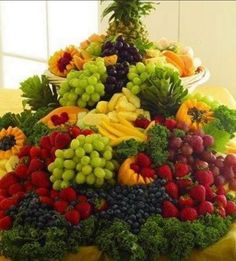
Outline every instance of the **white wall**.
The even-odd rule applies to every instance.
[[[179,40],[186,45],[193,47],[195,54],[201,58],[204,65],[211,71],[211,77],[207,84],[208,85],[212,85],[223,86],[229,89],[232,94],[236,97],[236,1],[160,1],[160,4],[155,12],[150,16],[145,19],[146,24],[150,33],[151,39],[156,40],[163,36],[173,40]],[[104,32],[107,25],[107,21],[103,21],[100,27],[100,31]]]

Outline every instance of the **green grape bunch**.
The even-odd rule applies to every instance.
[[[61,150],[59,149],[55,151],[56,159],[48,167],[49,171],[53,174],[50,177],[50,179],[53,184],[53,188],[56,190],[64,189],[74,184],[80,185],[81,184],[87,184],[93,186],[100,187],[106,182],[110,183],[114,183],[115,175],[116,170],[117,172],[117,162],[113,158],[113,153],[112,148],[109,144],[109,140],[107,137],[103,137],[99,134],[93,134],[88,136],[80,135],[76,138],[72,140],[68,149]]]
[[[88,107],[90,108],[95,106],[98,101],[100,101],[101,97],[105,95],[105,88],[103,83],[105,80],[107,75],[106,72],[106,67],[103,58],[96,58],[96,60],[85,63],[83,67],[83,70],[79,71],[71,71],[67,76],[66,81],[61,84],[60,88],[59,93],[61,97],[59,101],[62,106],[78,106],[82,108]]]

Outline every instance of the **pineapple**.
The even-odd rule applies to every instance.
[[[109,27],[107,31],[107,35],[112,37],[116,37],[117,35],[122,34],[125,39],[128,43],[134,43],[138,40],[144,43],[148,43],[148,34],[146,29],[141,20],[143,16],[148,15],[154,7],[154,3],[146,1],[138,0],[114,0],[103,12],[103,17],[104,17],[110,14],[111,15],[109,21],[110,22]]]

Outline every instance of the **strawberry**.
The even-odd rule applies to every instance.
[[[191,187],[193,183],[192,179],[178,179],[176,182],[177,185],[181,191],[185,191],[186,190],[190,187]]]
[[[59,197],[64,200],[71,202],[71,201],[75,201],[77,199],[77,195],[75,190],[73,188],[69,187],[65,189],[64,189],[59,193]]]
[[[149,167],[151,164],[152,163],[150,157],[149,157],[144,153],[140,153],[137,155],[136,162],[137,164],[142,167]]]
[[[10,198],[6,198],[1,201],[0,204],[0,209],[3,210],[7,210],[11,207],[15,205],[16,205],[17,201],[15,198],[11,197]]]
[[[226,215],[232,215],[236,213],[236,203],[233,201],[228,201],[227,204],[226,209],[225,207]],[[1,202],[0,204],[1,206]]]
[[[158,124],[163,124],[165,122],[165,118],[164,117],[159,115],[160,116],[155,116],[153,120]]]
[[[206,200],[211,201],[215,198],[216,194],[210,186],[205,186],[206,194]]]
[[[217,209],[217,213],[224,218],[226,216],[226,212],[224,207],[220,207]]]
[[[30,182],[32,181],[28,181],[24,183],[24,190],[27,192],[31,192],[32,191],[34,187],[32,183]]]
[[[3,199],[7,198],[1,195],[0,196],[0,203]]]
[[[71,141],[71,138],[69,134],[67,133],[58,133],[55,138],[55,148],[58,149],[64,149],[68,147]]]
[[[47,160],[47,159],[50,155],[50,154],[49,150],[45,149],[41,149],[41,157],[43,160]]]
[[[27,145],[25,145],[25,146],[21,148],[19,153],[18,156],[20,158],[27,156],[29,156],[29,151],[30,153],[31,146]]]
[[[29,175],[28,170],[28,168],[25,164],[21,163],[16,167],[15,172],[16,176],[22,179],[26,179]]]
[[[73,138],[75,138],[80,135],[81,135],[81,129],[77,126],[72,126],[69,130],[71,135],[72,135]]]
[[[69,211],[65,213],[65,217],[67,221],[74,225],[77,225],[79,223],[80,219],[80,215],[78,211],[74,209],[73,210],[69,210]]]
[[[50,142],[52,146],[55,146],[55,142],[56,136],[61,132],[55,131],[51,133],[49,137],[50,138]]]
[[[5,211],[1,210],[0,213],[0,219],[1,219],[6,216],[5,213]]]
[[[50,192],[50,197],[53,199],[58,199],[59,197],[59,192],[55,190],[52,189]]]
[[[62,214],[65,212],[68,206],[69,205],[67,201],[63,200],[59,200],[55,202],[54,205],[54,209],[58,212]]]
[[[84,129],[86,130],[82,130],[81,134],[87,136],[88,136],[94,133],[93,131],[89,129]]]
[[[76,209],[79,211],[81,219],[85,219],[89,217],[90,216],[92,212],[92,208],[90,204],[87,202],[83,202],[81,203],[80,203],[76,205]]]
[[[36,171],[31,174],[31,180],[32,184],[36,186],[37,187],[41,187],[48,188],[50,185],[50,181],[46,172],[42,171]]]
[[[206,190],[204,186],[200,185],[194,185],[196,186],[192,187],[189,193],[189,194],[193,200],[200,201],[200,202],[205,201],[206,197]]]
[[[41,153],[41,149],[38,147],[35,146],[31,147],[31,148],[29,153],[31,158],[39,158]]]
[[[50,197],[44,196],[40,196],[39,198],[41,203],[46,205],[53,206],[53,201]]]
[[[215,201],[219,207],[221,207],[225,208],[227,205],[227,199],[225,195],[218,195],[215,197]]]
[[[162,208],[162,213],[163,217],[167,217],[165,218],[172,217],[177,217],[179,216],[179,212],[175,205],[169,201],[164,201]]]
[[[8,194],[8,190],[6,189],[0,189],[0,196],[2,196],[6,197],[10,194]]]
[[[166,184],[165,187],[166,191],[169,195],[171,197],[175,199],[177,199],[179,195],[178,187],[174,182],[170,182]]]
[[[28,169],[28,173],[30,173],[30,174],[35,171],[40,170],[42,170],[44,166],[43,162],[37,158],[33,158],[30,162]]]
[[[18,192],[14,195],[13,196],[13,197],[16,201],[18,204],[25,196],[25,192]]]
[[[199,170],[195,172],[194,175],[196,179],[199,183],[203,185],[207,185],[209,186],[213,184],[214,182],[214,178],[213,173],[209,170]]]
[[[174,129],[176,127],[177,123],[175,120],[170,118],[171,119],[166,119],[164,123],[164,127],[165,126],[170,130]]]
[[[216,191],[216,194],[219,195],[226,195],[226,191],[223,185],[221,186],[219,186]]]
[[[9,187],[8,192],[10,195],[13,195],[19,192],[23,192],[24,190],[23,186],[21,184],[17,183],[13,184]]]
[[[135,120],[134,125],[134,126],[139,128],[146,129],[150,123],[150,120],[149,120],[145,118],[139,118]]]
[[[185,207],[187,208],[182,209],[180,213],[180,217],[182,221],[193,221],[197,219],[198,218],[198,214],[195,208],[189,207]]]
[[[140,173],[141,169],[139,165],[135,163],[132,163],[130,166],[130,168],[134,170],[136,173]]]
[[[50,150],[52,145],[51,144],[50,137],[48,136],[45,136],[41,137],[41,138],[39,142],[40,147],[45,149]]]
[[[49,193],[48,189],[44,188],[38,188],[34,191],[40,196],[48,196],[49,194]]]
[[[79,195],[77,198],[77,199],[79,202],[79,203],[83,202],[87,202],[87,197],[83,195]]]
[[[142,167],[141,174],[142,176],[146,178],[153,178],[155,174],[155,171],[152,169],[148,167],[144,167],[143,169]]]
[[[16,178],[15,172],[10,172],[8,173],[0,179],[0,189],[7,189],[13,184],[17,183],[18,181],[17,176]]]
[[[198,214],[200,215],[213,214],[214,210],[214,207],[212,203],[208,201],[203,201],[203,203],[202,201],[198,207]]]
[[[186,163],[178,162],[175,165],[175,176],[178,177],[183,177],[189,174],[190,169],[188,165]]]
[[[0,229],[3,230],[9,230],[12,226],[12,218],[10,216],[6,216],[0,219]]]
[[[181,209],[182,208],[189,207],[193,207],[194,205],[193,199],[190,197],[188,196],[190,195],[185,195],[187,196],[180,196],[178,203]]]
[[[172,181],[173,177],[173,175],[171,169],[168,165],[161,165],[163,166],[159,167],[157,171],[160,178],[163,178],[167,180],[168,181]]]
[[[207,162],[205,161],[200,160],[196,160],[195,162],[195,166],[194,166],[196,170],[207,170],[209,166]]]

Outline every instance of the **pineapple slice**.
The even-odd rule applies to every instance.
[[[123,88],[122,90],[123,94],[127,97],[128,101],[133,104],[136,108],[140,108],[140,99],[136,96],[127,88]]]
[[[98,103],[96,107],[96,112],[101,113],[107,114],[108,112],[108,102],[106,101],[102,101],[98,102]]]

